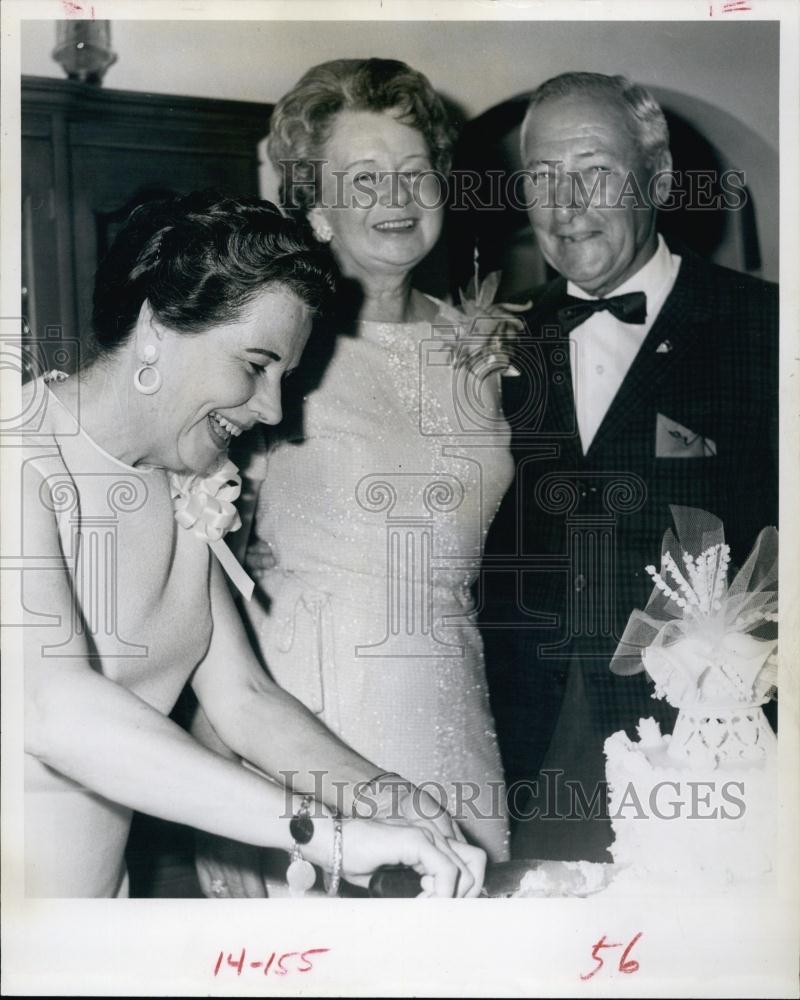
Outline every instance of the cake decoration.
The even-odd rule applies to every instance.
[[[672,735],[662,735],[655,719],[640,720],[637,741],[620,730],[605,741],[609,812],[615,837],[611,853],[620,871],[614,881],[614,889],[640,891],[657,887],[680,893],[687,879],[697,888],[715,891],[756,885],[773,871],[777,817],[777,741],[762,708],[777,686],[778,534],[771,526],[761,531],[750,555],[729,584],[730,554],[719,519],[700,509],[672,507],[676,530],[664,536],[660,569],[645,567],[655,584],[645,609],[633,611],[611,664],[611,671],[627,676],[645,669],[655,684],[654,697],[664,698],[680,711]]]
[[[777,686],[777,571],[778,537],[775,527],[763,528],[748,559],[728,586],[730,554],[719,519],[705,511],[689,508],[671,507],[678,536],[667,530],[662,547],[661,572],[651,565],[645,568],[656,584],[645,610],[632,613],[610,667],[615,674],[630,675],[645,669],[655,684],[654,697],[664,698],[680,711],[670,748],[672,757],[711,751],[718,759],[754,759],[763,755],[775,738],[760,707],[769,699]]]

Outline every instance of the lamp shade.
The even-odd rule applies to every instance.
[[[84,20],[70,19],[56,22],[56,46],[52,54],[53,58],[62,66],[69,79],[99,86],[107,69],[118,59],[111,47],[110,21],[105,20]]]

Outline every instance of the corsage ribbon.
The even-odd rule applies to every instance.
[[[245,599],[250,600],[255,584],[239,563],[224,541],[224,534],[241,528],[241,520],[233,502],[238,499],[241,491],[241,478],[237,467],[231,460],[226,460],[215,473],[204,477],[197,474],[170,474],[170,491],[177,523],[207,543],[230,579]]]

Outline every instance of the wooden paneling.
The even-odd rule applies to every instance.
[[[187,192],[208,187],[236,196],[258,195],[258,142],[267,132],[271,105],[117,91],[66,81],[25,76],[22,87],[23,258],[27,297],[24,307],[34,339],[43,346],[51,366],[59,339],[85,342],[89,327],[94,276],[98,262],[129,207],[156,192]]]

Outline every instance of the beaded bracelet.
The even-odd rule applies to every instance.
[[[335,811],[333,818],[334,836],[332,854],[332,867],[330,873],[324,872],[324,880],[328,896],[336,896],[339,889],[343,865],[343,828],[342,819],[339,813]]]
[[[316,880],[316,872],[313,866],[303,858],[301,847],[310,842],[314,834],[314,825],[309,812],[309,807],[314,797],[308,794],[303,796],[297,812],[290,821],[289,827],[291,836],[295,842],[290,854],[290,862],[287,868],[286,879],[290,896],[301,897],[313,886]],[[330,873],[324,872],[324,880],[328,896],[337,896],[340,884],[343,864],[343,835],[342,818],[336,811],[333,815],[333,830],[332,867]]]
[[[291,836],[295,842],[290,854],[290,862],[285,873],[290,896],[301,897],[313,886],[316,880],[316,873],[314,867],[303,857],[301,846],[309,843],[314,833],[314,825],[309,813],[309,806],[314,797],[310,795],[304,795],[297,813],[290,821],[289,827]]]

